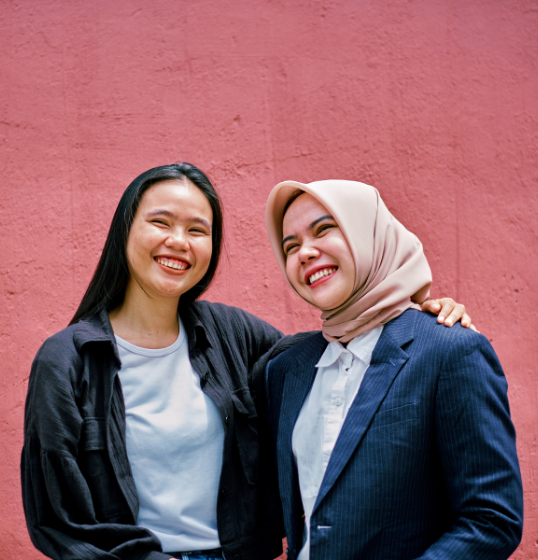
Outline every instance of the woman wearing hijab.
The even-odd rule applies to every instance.
[[[507,559],[520,542],[522,527],[522,488],[504,375],[494,351],[484,336],[458,326],[449,330],[438,326],[432,316],[415,311],[428,294],[432,276],[420,241],[392,216],[374,188],[358,182],[330,180],[306,184],[288,181],[274,187],[267,204],[267,224],[270,240],[281,269],[296,294],[322,311],[323,329],[270,361],[266,372],[269,417],[276,444],[279,484],[291,560],[484,559]]]

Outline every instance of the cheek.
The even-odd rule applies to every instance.
[[[212,255],[212,240],[205,239],[200,242],[197,248],[200,264],[207,268],[210,263]]]
[[[138,259],[139,260],[147,256],[149,257],[149,248],[151,244],[151,240],[149,235],[144,235],[140,232],[133,232],[129,237],[127,244],[126,251],[128,260],[131,262]]]
[[[287,278],[292,285],[295,289],[299,289],[301,286],[299,279],[298,272],[297,258],[295,260],[293,254],[286,259],[286,265],[285,269]]]
[[[137,255],[139,254],[140,249],[136,240],[131,233],[128,239],[126,250],[126,254],[128,262],[132,265],[137,259]]]
[[[342,272],[346,279],[347,280],[353,283],[355,276],[355,265],[353,257],[345,240],[341,239],[335,239],[332,250],[332,254],[337,258]]]

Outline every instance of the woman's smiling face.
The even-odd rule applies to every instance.
[[[304,193],[292,202],[283,218],[283,239],[282,246],[286,259],[286,273],[290,282],[300,296],[309,303],[322,310],[330,310],[339,307],[352,295],[355,279],[355,264],[347,242],[343,233],[335,219],[325,207],[311,195]]]
[[[182,181],[169,180],[154,184],[143,195],[133,221],[127,243],[127,256],[131,272],[128,290],[143,293],[150,297],[178,298],[197,284],[204,276],[208,269],[212,253],[212,211],[209,202],[201,190],[188,180]]]

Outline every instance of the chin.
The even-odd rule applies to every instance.
[[[331,310],[336,308],[343,304],[346,300],[346,298],[336,297],[332,294],[321,294],[317,297],[312,297],[313,294],[306,294],[311,297],[304,298],[308,303],[314,306],[323,311]]]
[[[157,290],[162,296],[167,297],[179,297],[185,293],[190,287],[186,289],[185,290],[182,286],[181,288],[177,286],[162,286]]]

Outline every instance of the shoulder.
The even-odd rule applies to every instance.
[[[413,345],[424,350],[433,349],[437,351],[454,351],[466,354],[472,352],[477,348],[483,346],[490,346],[486,337],[470,329],[462,327],[459,322],[450,328],[438,323],[436,316],[416,310],[407,310],[400,316],[386,325],[385,328],[390,335],[398,333],[397,329],[404,330],[412,333]]]
[[[459,323],[450,328],[438,323],[435,316],[410,309],[403,314],[401,323],[405,322],[405,315],[412,316],[414,324],[413,329],[413,340],[407,351],[424,360],[434,361],[440,365],[443,370],[451,370],[458,369],[462,371],[471,371],[468,366],[472,364],[479,365],[482,370],[488,369],[503,374],[497,357],[489,341],[485,336],[470,329],[465,328]],[[386,327],[390,334],[390,322]]]
[[[75,337],[78,329],[78,323],[67,327],[56,333],[45,340],[38,351],[35,358],[34,363],[56,363],[61,364],[63,361],[69,363],[78,358],[79,354],[75,341]]]
[[[111,343],[111,335],[103,324],[101,317],[94,317],[68,326],[45,340],[37,353],[32,366],[32,371],[47,370],[51,375],[55,373],[60,374],[66,370],[77,368],[82,362],[83,347],[89,342],[102,342]]]
[[[211,302],[204,300],[200,300],[191,304],[191,307],[200,318],[213,318],[217,320],[226,321],[243,320],[241,319],[250,318],[262,321],[250,313],[249,313],[239,308],[218,302]]]
[[[272,358],[267,367],[276,369],[288,366],[292,362],[300,361],[302,357],[311,356],[323,352],[328,343],[324,338],[321,331],[311,333],[299,333],[290,337],[285,337],[272,351]]]
[[[277,419],[283,390],[288,374],[302,377],[312,371],[327,345],[327,342],[320,331],[313,334],[303,333],[289,338],[287,342],[293,345],[272,358],[265,367],[265,385],[268,405],[272,415]],[[276,349],[272,350],[273,357]]]
[[[28,422],[29,417],[40,413],[47,408],[47,403],[51,403],[55,407],[56,399],[55,395],[72,396],[80,372],[83,368],[83,359],[75,343],[76,325],[72,325],[46,339],[37,353],[33,361],[29,378],[26,413]]]
[[[266,332],[277,333],[277,329],[265,321],[250,313],[240,308],[216,302],[210,302],[204,300],[195,302],[190,305],[190,311],[194,312],[203,324],[205,328],[209,328],[213,325],[222,328],[246,335]]]

